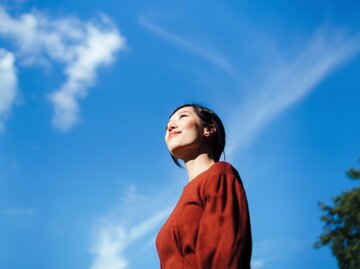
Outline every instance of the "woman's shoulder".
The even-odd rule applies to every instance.
[[[215,163],[209,168],[209,169],[201,173],[197,176],[184,187],[186,188],[192,186],[205,186],[209,184],[209,182],[215,183],[216,179],[222,180],[223,179],[240,179],[240,177],[237,171],[230,163],[224,161],[220,161]]]
[[[227,188],[235,188],[239,191],[243,190],[243,184],[239,174],[235,167],[229,163],[224,161],[220,161],[213,164],[208,171],[206,179],[202,182],[204,189],[207,194],[213,194],[218,192]]]
[[[238,175],[238,172],[235,167],[231,164],[225,161],[220,161],[215,163],[210,167],[209,172],[212,174],[233,174]]]

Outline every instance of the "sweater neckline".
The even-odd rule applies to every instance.
[[[223,163],[223,161],[219,161],[214,163],[209,167],[209,168],[200,173],[196,176],[189,182],[184,186],[184,189],[191,185],[194,181],[197,181],[197,179],[208,172],[218,164],[221,163]]]

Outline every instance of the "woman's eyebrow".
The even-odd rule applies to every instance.
[[[189,111],[183,111],[178,114],[179,115],[186,113],[191,114],[191,112]]]
[[[183,111],[182,110],[179,114],[178,112],[178,116],[179,116],[185,113],[190,114],[192,113],[189,111],[185,111],[187,110]],[[166,124],[165,128],[167,131],[168,125],[168,123],[171,121],[169,120],[170,121]]]

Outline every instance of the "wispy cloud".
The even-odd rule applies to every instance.
[[[67,130],[76,124],[79,118],[79,107],[78,102],[80,98],[86,97],[89,88],[95,81],[98,68],[104,65],[108,65],[113,62],[117,51],[125,48],[125,38],[121,35],[116,27],[106,15],[102,14],[88,22],[84,22],[74,17],[66,17],[59,19],[52,19],[37,11],[21,14],[19,17],[11,16],[4,8],[0,7],[0,36],[6,37],[15,42],[17,48],[16,52],[19,56],[23,65],[48,65],[53,62],[57,62],[63,65],[66,78],[65,82],[56,91],[49,95],[49,100],[53,103],[55,113],[53,119],[53,123],[55,127],[61,130]]]
[[[171,42],[177,46],[187,50],[195,54],[223,70],[233,77],[239,77],[233,67],[225,57],[218,52],[211,50],[205,46],[197,44],[194,42],[161,27],[155,24],[149,20],[144,16],[139,16],[139,23],[145,28],[149,31],[158,36],[166,40]]]
[[[96,229],[92,246],[91,251],[94,256],[94,260],[91,266],[91,269],[122,269],[129,268],[130,264],[130,259],[128,254],[128,250],[133,244],[142,245],[140,241],[146,240],[149,236],[153,239],[154,232],[170,213],[171,208],[166,208],[151,215],[145,220],[138,222],[131,222],[132,214],[137,212],[135,211],[142,209],[142,212],[146,212],[145,208],[149,206],[149,200],[145,204],[143,199],[147,199],[146,198],[136,193],[136,188],[132,185],[123,196],[131,199],[126,201],[122,198],[122,206],[124,206],[125,210],[114,214],[113,212],[102,218]],[[142,197],[136,204],[136,200],[131,200],[135,197]],[[129,210],[131,207],[131,213]],[[132,253],[134,256],[136,253]]]
[[[15,59],[14,55],[12,53],[7,51],[0,48],[0,82],[1,80],[0,87],[0,133],[4,132],[4,122],[15,100],[17,92],[17,79],[15,65],[14,63]]]
[[[286,46],[277,46],[275,41],[270,39],[264,35],[255,40],[247,39],[248,45],[252,47],[252,53],[257,53],[257,58],[264,58],[271,59],[266,62],[268,66],[258,66],[255,71],[255,81],[246,81],[246,85],[242,84],[242,92],[246,94],[239,100],[234,99],[229,103],[236,103],[235,108],[231,110],[232,117],[228,121],[232,127],[229,133],[229,142],[227,148],[227,156],[233,154],[237,148],[248,146],[264,126],[289,107],[297,103],[314,90],[319,83],[327,77],[337,68],[356,55],[360,49],[360,35],[350,35],[342,30],[323,26],[316,30],[312,36],[300,45],[286,43]],[[218,52],[214,52],[190,40],[165,29],[155,24],[142,15],[138,22],[145,28],[156,35],[207,60],[237,78],[237,81],[243,81],[235,71],[234,67]],[[256,50],[258,40],[267,44]],[[230,110],[230,105],[225,109]]]
[[[260,130],[268,123],[287,108],[297,103],[314,90],[319,83],[327,77],[337,68],[356,55],[360,50],[360,36],[348,36],[340,30],[328,30],[321,28],[316,32],[302,48],[297,48],[297,53],[286,60],[285,59],[289,52],[289,48],[279,48],[279,55],[283,54],[283,58],[281,62],[272,62],[271,65],[264,69],[268,70],[268,74],[260,74],[257,76],[258,80],[253,82],[254,88],[248,89],[250,94],[244,99],[232,113],[233,117],[229,121],[233,123],[231,132],[229,134],[229,145],[226,151],[230,156],[237,148],[247,146]]]

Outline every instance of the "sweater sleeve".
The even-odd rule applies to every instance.
[[[204,211],[200,221],[199,230],[196,246],[196,258],[199,269],[250,269],[251,247],[251,232],[248,208],[247,200],[240,178],[237,173],[219,173],[211,176],[204,187],[205,200]]]

